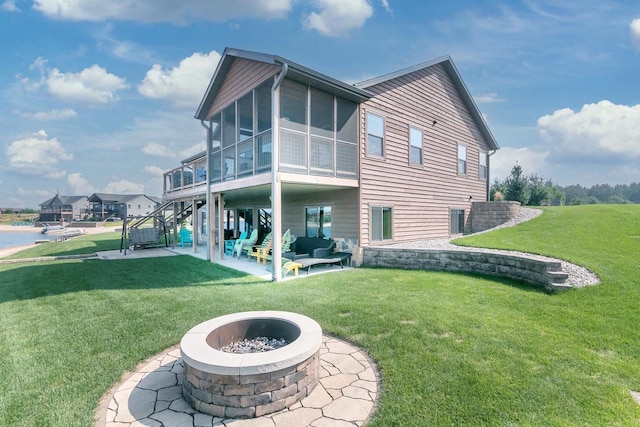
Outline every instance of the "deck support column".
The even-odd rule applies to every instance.
[[[221,261],[224,257],[224,194],[219,192],[218,199],[218,222],[217,226],[218,238],[218,256]]]
[[[192,249],[194,253],[198,253],[197,247],[198,249],[198,220],[197,203],[197,199],[192,199],[192,241],[193,241],[192,245]]]

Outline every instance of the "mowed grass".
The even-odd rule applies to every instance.
[[[365,268],[273,284],[187,256],[139,260],[106,261],[84,260],[0,266],[0,426],[91,426],[100,397],[141,361],[179,342],[183,334],[197,323],[230,312],[265,309],[297,311],[316,319],[327,333],[342,337],[367,350],[381,370],[381,399],[370,426],[474,425],[517,426],[623,426],[640,424],[640,406],[631,398],[631,390],[640,390],[640,206],[597,206],[546,208],[543,216],[519,226],[464,239],[468,243],[536,252],[563,258],[587,266],[602,277],[602,284],[551,296],[518,282],[475,275]]]

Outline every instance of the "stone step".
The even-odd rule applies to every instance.
[[[547,275],[549,278],[550,283],[557,284],[561,284],[565,283],[568,279],[569,278],[569,274],[565,272],[561,271],[547,271]]]

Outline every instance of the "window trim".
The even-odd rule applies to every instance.
[[[420,127],[409,124],[408,127],[408,151],[409,149],[408,158],[408,164],[413,167],[424,167],[424,131]],[[413,162],[411,156],[412,148],[420,148],[420,159],[419,163]],[[418,147],[412,143],[412,129],[420,133],[420,146]]]
[[[463,235],[465,230],[466,215],[466,211],[464,208],[458,207],[452,207],[450,208],[449,209],[449,235],[452,236],[456,236]],[[453,213],[456,212],[462,212],[462,231],[458,230],[458,232],[454,233],[452,229],[452,225]]]
[[[458,175],[464,175],[464,176],[468,175],[468,147],[464,144],[457,144],[457,160],[456,164],[457,172]],[[461,160],[463,160],[464,162],[464,172],[461,172],[460,169],[461,163],[460,165]],[[465,156],[464,155],[464,160],[459,157],[460,156],[461,148],[463,148]]]
[[[478,175],[479,179],[483,181],[487,181],[489,177],[488,162],[488,155],[487,151],[479,150],[478,167]],[[482,163],[482,159],[484,159],[484,166]],[[484,169],[484,176],[482,176],[482,172]]]
[[[366,156],[370,157],[379,158],[385,158],[386,146],[386,118],[382,114],[372,111],[367,110],[365,113],[365,120]],[[378,117],[382,120],[382,135],[380,136],[374,134],[370,134],[376,137],[381,138],[381,154],[371,152],[369,148],[370,147],[369,140],[369,117],[370,115]]]
[[[385,244],[393,241],[394,237],[394,227],[393,216],[394,206],[386,206],[371,204],[369,210],[370,214],[369,229],[369,239],[370,243],[375,244]],[[374,219],[374,210],[380,209],[381,219],[380,217],[381,233],[381,239],[374,239],[374,233],[373,229]],[[385,238],[384,231],[384,211],[388,211],[390,215],[390,236],[387,238]]]

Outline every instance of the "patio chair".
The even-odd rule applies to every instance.
[[[233,256],[234,251],[237,240],[245,240],[247,237],[247,233],[246,231],[241,233],[238,239],[232,239],[226,240],[224,241],[225,247],[225,255]]]
[[[254,245],[250,248],[251,249],[247,248],[247,256],[249,260],[253,257],[256,257],[257,261],[259,261],[258,255],[262,255],[266,253],[265,249],[268,251],[272,244],[272,234],[270,231],[265,237],[260,245]]]
[[[235,244],[233,252],[234,256],[240,257],[243,251],[247,251],[250,248],[256,243],[258,236],[258,230],[254,229],[248,239],[238,239]]]
[[[179,247],[183,247],[187,245],[193,245],[193,241],[191,236],[191,232],[187,229],[186,228],[182,228],[179,232],[179,236],[180,240],[178,244]]]

